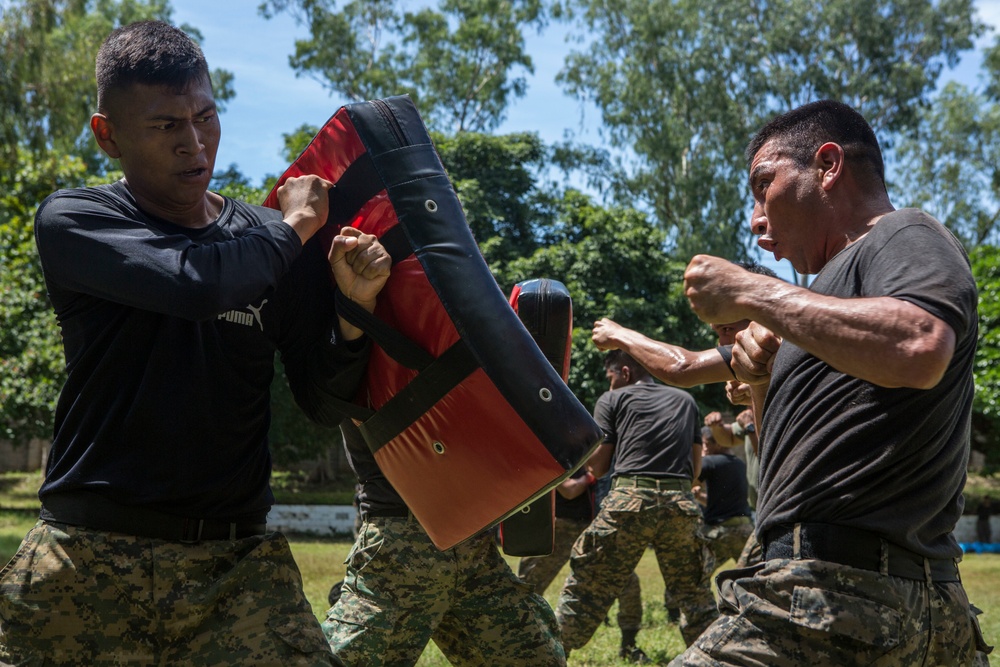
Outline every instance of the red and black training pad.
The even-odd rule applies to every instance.
[[[277,209],[277,188],[289,177],[315,173],[333,182],[330,219],[322,232],[328,240],[345,224],[376,235],[393,257],[392,272],[372,316],[338,293],[340,313],[366,330],[374,342],[365,382],[350,411],[380,467],[438,548],[446,549],[499,522],[525,504],[545,494],[582,463],[604,438],[600,429],[542,353],[505,298],[488,269],[471,234],[459,202],[419,114],[407,96],[347,105],[338,110],[279,180],[264,204]]]
[[[509,301],[521,321],[546,358],[559,373],[564,381],[568,380],[572,342],[572,302],[570,293],[562,282],[545,278],[522,281],[514,286]],[[555,511],[555,490],[520,508],[500,523],[500,543],[505,554],[521,557],[550,555],[554,549]]]

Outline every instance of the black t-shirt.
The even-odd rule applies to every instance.
[[[973,391],[972,368],[977,339],[977,294],[966,254],[951,234],[934,219],[917,210],[907,209],[885,215],[865,236],[836,255],[814,279],[812,291],[841,298],[889,296],[913,303],[949,324],[956,336],[955,352],[942,380],[933,389],[884,388],[844,374],[786,341],[776,356],[761,429],[758,534],[783,523],[820,522],[867,529],[927,557],[950,558],[962,554],[951,532],[962,513]]]
[[[751,512],[748,502],[748,493],[746,471],[746,464],[740,459],[730,454],[716,454],[703,457],[700,479],[707,482],[707,505],[703,511],[705,524],[717,524],[727,519],[740,516],[750,516]]]
[[[650,381],[643,381],[606,392],[598,400],[594,409],[595,420],[606,434],[605,441],[615,446],[614,463],[615,476],[676,477],[690,480],[693,476],[692,445],[701,442],[697,404],[687,392]]]
[[[271,469],[267,438],[270,421],[269,392],[277,349],[296,399],[311,418],[334,427],[340,420],[336,399],[350,399],[364,374],[367,346],[340,344],[328,265],[317,240],[303,246],[278,211],[226,199],[218,220],[201,229],[188,229],[144,214],[121,182],[112,185],[56,192],[43,203],[36,216],[35,234],[48,291],[61,327],[68,375],[55,412],[55,432],[40,496],[68,492],[95,492],[121,504],[142,505],[186,517],[262,520],[273,501],[268,482]]]

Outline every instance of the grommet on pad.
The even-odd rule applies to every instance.
[[[424,202],[424,206],[427,211],[431,213],[435,213],[438,209],[438,204],[433,200],[429,199]]]
[[[538,392],[541,399],[546,402],[550,402],[552,399],[552,393],[550,389],[542,387]]]
[[[433,450],[438,454],[445,454],[445,448],[444,444],[439,441],[433,441],[432,446]]]

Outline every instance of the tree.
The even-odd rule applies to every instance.
[[[697,320],[683,295],[682,278],[685,264],[669,260],[664,254],[665,233],[641,211],[625,207],[602,207],[583,194],[572,190],[567,192],[557,206],[557,219],[546,243],[532,254],[492,267],[503,290],[509,291],[516,282],[533,278],[557,279],[567,286],[573,300],[573,350],[569,386],[586,405],[591,406],[607,388],[603,370],[603,357],[590,340],[593,323],[604,315],[655,338],[698,349],[714,346],[708,327]],[[709,389],[696,389],[695,395],[706,404],[718,405],[723,393]]]
[[[974,446],[987,454],[988,463],[994,468],[1000,467],[1000,247],[981,245],[973,250],[971,256],[973,272],[979,292],[979,337],[974,369],[975,391],[973,422],[973,432]]]
[[[311,38],[297,41],[295,51],[289,62],[298,75],[309,75],[331,91],[359,101],[407,93],[413,98],[430,126],[447,132],[490,131],[501,123],[509,100],[525,94],[525,78],[510,75],[516,67],[532,73],[533,63],[525,51],[521,29],[545,24],[542,0],[441,0],[438,11],[427,7],[417,12],[400,12],[397,0],[351,0],[338,8],[335,0],[266,0],[259,8],[262,15],[269,19],[279,12],[288,12],[310,28]]]
[[[834,0],[820,4],[803,0],[723,0],[706,4],[697,0],[572,0],[567,4],[591,40],[569,56],[559,79],[570,93],[597,104],[612,144],[633,151],[632,191],[645,202],[666,231],[678,258],[702,251],[737,259],[747,252],[748,236],[744,230],[749,207],[743,152],[750,135],[766,118],[807,101],[827,97],[840,99],[857,107],[884,136],[913,126],[917,108],[926,101],[944,64],[952,65],[984,27],[973,18],[972,0],[873,0]]]
[[[502,264],[516,257],[532,253],[539,244],[539,235],[550,223],[543,196],[537,187],[537,179],[548,158],[548,153],[537,135],[530,133],[518,133],[500,136],[468,132],[450,136],[434,134],[436,147],[462,203],[468,223],[488,262],[493,265]]]
[[[86,167],[78,157],[51,155],[43,160],[23,160],[24,165],[13,178],[6,170],[0,170],[0,426],[0,439],[22,442],[34,437],[51,436],[52,415],[64,378],[64,359],[56,320],[49,304],[32,233],[34,213],[38,202],[58,188],[83,185]]]
[[[1000,238],[1000,81],[1000,37],[984,53],[985,91],[980,93],[954,82],[949,82],[933,97],[930,105],[920,110],[918,124],[914,133],[903,140],[898,149],[899,164],[894,185],[899,200],[909,205],[922,207],[949,227],[970,251],[980,244],[996,244]]]

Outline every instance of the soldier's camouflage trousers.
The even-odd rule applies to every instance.
[[[708,542],[713,558],[713,562],[709,567],[709,571],[713,572],[731,558],[735,560],[739,559],[749,537],[754,534],[754,525],[748,520],[744,523],[730,525],[720,524],[703,527],[702,532]]]
[[[736,568],[746,568],[763,562],[763,553],[762,548],[756,536],[756,532],[752,530],[749,535],[743,548],[737,559]]]
[[[552,581],[570,559],[572,548],[576,540],[589,524],[584,521],[577,521],[555,517],[553,552],[548,556],[522,558],[519,564],[518,574],[524,581],[533,586],[536,593],[543,595]],[[638,576],[633,572],[618,595],[619,609],[617,619],[619,628],[623,630],[638,630],[641,625],[642,616],[641,587]]]
[[[453,665],[550,667],[566,665],[554,616],[548,604],[513,573],[497,549],[490,534],[482,534],[443,552],[436,548],[414,518],[377,518],[366,520],[346,561],[347,569],[341,598],[328,613],[323,628],[334,654],[349,667],[413,666],[431,637]]]
[[[562,634],[563,645],[569,650],[584,646],[603,620],[612,601],[640,560],[647,546],[654,550],[665,585],[681,611],[680,630],[688,645],[716,618],[717,612],[706,567],[711,556],[701,533],[701,510],[689,492],[626,487],[613,488],[602,504],[599,514],[575,543],[570,561],[571,573],[567,578],[556,612]]]
[[[232,541],[209,541],[191,544],[128,536],[40,521],[28,534],[17,553],[0,575],[0,663],[22,665],[331,665],[335,663],[302,588],[301,577],[284,537],[277,533]]]
[[[976,664],[976,646],[984,647],[976,618],[961,583],[926,583],[817,560],[772,560],[750,568],[723,572],[717,579],[721,616],[687,651],[670,662],[670,667],[694,666],[703,667],[749,666],[786,667],[813,665],[821,667],[954,667]]]

